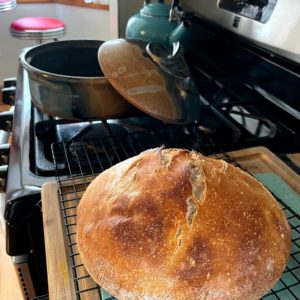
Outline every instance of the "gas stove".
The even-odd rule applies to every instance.
[[[136,154],[137,149],[145,149],[151,147],[183,147],[196,150],[208,155],[255,146],[265,146],[276,153],[291,153],[300,151],[300,105],[297,99],[300,87],[300,67],[297,63],[277,55],[249,42],[214,24],[196,17],[192,24],[196,33],[191,42],[190,51],[185,55],[198,89],[202,108],[198,118],[192,124],[186,125],[166,124],[142,113],[138,116],[98,121],[72,121],[50,116],[40,111],[32,104],[27,73],[20,65],[17,81],[17,86],[13,116],[12,139],[10,150],[6,188],[6,199],[5,208],[7,251],[16,264],[25,297],[47,294],[47,280],[40,199],[41,186],[47,182],[55,180],[57,175],[68,177],[69,171],[66,163],[54,161],[52,154],[53,146],[63,142],[68,153],[78,159],[83,153],[79,151],[94,151],[94,141],[98,140],[96,161],[100,151],[101,143],[112,143],[123,151],[125,157]],[[123,159],[112,147],[102,155],[107,158],[100,160],[103,165],[107,159],[107,167]],[[5,124],[12,113],[3,115]],[[79,142],[85,144],[85,149],[77,148]],[[104,164],[99,170],[107,168]]]
[[[276,153],[299,152],[299,142],[300,106],[297,96],[299,92],[299,83],[300,65],[269,52],[211,23],[198,19],[195,24],[197,35],[191,46],[192,50],[188,57],[193,75],[197,82],[197,86],[205,107],[204,111],[199,119],[199,123],[203,130],[211,133],[211,137],[219,143],[222,149],[236,149],[240,147],[263,145]]]

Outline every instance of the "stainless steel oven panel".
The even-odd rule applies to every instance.
[[[278,0],[274,9],[269,19],[264,23],[252,19],[219,7],[220,0],[186,0],[181,2],[185,10],[192,11],[199,17],[215,22],[225,28],[246,38],[275,53],[300,63],[300,45],[299,41],[300,21],[300,0]],[[246,2],[250,3],[251,1],[244,0],[239,2]]]
[[[29,151],[30,127],[31,101],[28,78],[27,72],[19,65],[18,80],[17,78],[18,86],[16,92],[15,109],[14,113],[13,132],[14,132],[10,148],[10,154],[7,178],[6,193],[6,201],[8,202],[15,199],[40,192],[41,187],[44,183],[56,179],[53,177],[45,177],[37,176],[30,171]],[[18,118],[14,118],[17,114]]]

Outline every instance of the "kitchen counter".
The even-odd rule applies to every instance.
[[[8,300],[18,300],[22,299],[22,295],[17,276],[15,269],[10,256],[7,255],[5,251],[5,237],[4,233],[3,226],[0,226],[0,299],[3,300],[7,299]]]
[[[15,269],[10,256],[7,255],[5,249],[5,237],[3,219],[1,215],[0,224],[0,299],[18,300],[22,299],[22,295],[21,290],[19,286],[19,283]],[[2,94],[0,97],[0,112],[7,111],[11,106],[2,103]],[[6,194],[0,194],[0,198],[1,204],[3,199],[2,198]]]

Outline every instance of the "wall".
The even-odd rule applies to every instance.
[[[10,36],[9,31],[10,23],[17,18],[29,16],[45,16],[58,18],[64,21],[67,27],[67,34],[62,39],[89,39],[106,40],[117,37],[118,35],[116,19],[117,12],[112,11],[108,12],[103,10],[57,4],[18,4],[17,8],[13,10],[0,13],[0,87],[4,77],[16,77],[18,68],[18,57],[22,48],[32,46],[35,44],[30,41],[16,39]],[[115,16],[111,15],[115,12]]]
[[[0,13],[0,87],[4,78],[17,76],[18,65],[18,57],[22,48],[33,46],[35,43],[24,40],[18,40],[10,36],[9,31],[10,23],[17,18],[31,16],[46,16],[58,18],[64,21],[67,26],[67,34],[60,40],[67,39],[92,39],[107,40],[119,37],[124,37],[126,25],[129,18],[143,7],[144,0],[109,0],[110,9],[109,11],[59,4],[44,4],[40,3],[32,4],[18,4],[16,9],[9,11]],[[169,4],[171,0],[164,1]]]
[[[119,31],[120,37],[124,37],[125,35],[125,31],[127,22],[130,17],[134,14],[138,13],[143,6],[144,1],[142,0],[119,0]],[[169,0],[165,0],[165,4],[169,4],[173,1]],[[151,1],[154,3],[159,2],[156,0]]]
[[[129,0],[123,1],[125,0],[119,0],[119,29],[120,37],[124,37],[125,35],[125,31],[127,22],[130,17],[136,13],[142,8],[144,0]]]

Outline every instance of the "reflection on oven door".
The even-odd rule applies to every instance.
[[[234,13],[244,16],[253,20],[258,21],[262,23],[266,23],[270,19],[278,0],[219,0],[219,7]]]

